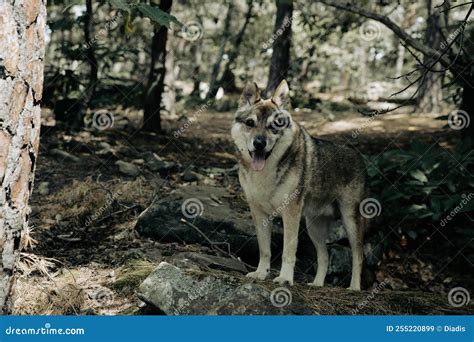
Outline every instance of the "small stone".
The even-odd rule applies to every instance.
[[[80,162],[81,160],[81,159],[65,151],[55,148],[51,150],[50,149],[50,154],[54,156],[56,156],[62,158],[62,159],[74,162]]]
[[[136,165],[140,165],[141,166],[145,164],[145,160],[143,159],[135,159],[131,161],[133,162],[132,163]]]
[[[183,175],[182,178],[184,181],[188,182],[192,182],[197,181],[201,178],[200,175],[190,170],[186,170]]]
[[[99,142],[98,145],[99,148],[109,150],[113,147],[112,146],[106,142]]]
[[[40,195],[45,196],[49,194],[50,192],[49,187],[50,183],[48,182],[42,182],[38,185],[37,190],[37,191]]]
[[[125,162],[120,160],[115,162],[115,164],[119,167],[119,171],[124,174],[129,176],[136,177],[140,173],[140,169],[135,165],[131,163]]]

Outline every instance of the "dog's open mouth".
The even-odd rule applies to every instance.
[[[270,155],[272,151],[267,152],[263,150],[257,150],[255,151],[249,151],[250,155],[252,158],[251,166],[254,171],[260,171],[264,168],[266,160]]]

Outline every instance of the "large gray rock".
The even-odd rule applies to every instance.
[[[164,197],[156,198],[149,208],[142,212],[137,220],[136,229],[140,235],[152,238],[162,242],[179,242],[199,244],[209,246],[213,245],[227,251],[228,247],[233,252],[239,255],[245,255],[248,260],[255,260],[258,256],[258,246],[254,228],[249,214],[238,210],[232,207],[229,195],[225,189],[204,185],[183,187]]]
[[[142,301],[158,309],[166,315],[249,315],[315,314],[315,312],[304,304],[302,300],[293,296],[291,289],[277,290],[285,292],[286,296],[282,297],[276,297],[276,292],[251,282],[245,278],[226,273],[214,271],[209,272],[196,265],[190,264],[186,267],[177,267],[169,263],[162,262],[143,282],[140,286],[138,296]]]

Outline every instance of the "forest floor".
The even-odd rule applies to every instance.
[[[168,192],[187,183],[184,176],[189,171],[199,175],[199,183],[222,186],[239,191],[236,175],[216,176],[212,169],[231,169],[236,163],[229,134],[233,113],[227,112],[204,111],[187,129],[182,130],[178,138],[172,134],[185,124],[185,120],[164,120],[165,135],[137,132],[132,127],[99,131],[92,129],[73,135],[67,134],[53,126],[43,127],[33,196],[31,200],[31,230],[21,257],[21,267],[15,307],[15,314],[139,314],[142,304],[136,297],[137,285],[161,262],[180,252],[193,251],[216,252],[202,246],[173,243],[162,243],[139,237],[134,230],[137,217],[151,202],[155,195]],[[314,135],[351,144],[365,153],[377,154],[389,148],[399,148],[415,139],[440,142],[448,144],[456,137],[442,128],[445,122],[434,119],[433,115],[411,114],[392,114],[369,119],[348,111],[330,119],[315,111],[298,111],[294,117]],[[438,274],[426,260],[419,260],[410,270],[403,269],[397,282],[372,296],[359,314],[457,314],[473,312],[473,305],[457,308],[448,305],[445,285],[466,275],[453,275],[447,270]],[[356,294],[339,287],[310,289],[298,284],[295,289],[314,302],[321,314],[350,314],[354,302],[363,301],[372,294],[371,289]],[[144,166],[144,155],[153,152],[171,166],[162,172],[154,172]],[[382,279],[384,270],[400,268],[400,256],[386,252],[377,272]],[[437,273],[436,279],[428,290],[413,285],[427,277],[427,272]],[[126,174],[118,168],[117,161],[124,161],[137,166],[138,174]],[[89,217],[94,217],[94,224],[87,224]],[[188,119],[193,116],[192,108],[187,114]]]

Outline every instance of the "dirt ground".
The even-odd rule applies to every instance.
[[[216,177],[208,169],[215,168],[228,169],[234,167],[236,161],[229,133],[233,112],[205,111],[176,138],[175,132],[185,125],[186,119],[163,121],[166,134],[162,135],[137,132],[133,127],[117,127],[103,131],[91,129],[76,135],[69,135],[52,126],[43,127],[39,158],[36,171],[35,190],[32,197],[31,230],[24,243],[15,309],[16,314],[99,314],[104,315],[145,313],[141,310],[143,304],[136,297],[137,287],[158,263],[181,251],[202,251],[216,253],[203,247],[173,243],[165,244],[138,237],[133,228],[137,217],[151,202],[154,195],[169,191],[183,184],[182,176],[188,169],[201,174],[207,184],[232,187],[239,192],[236,176]],[[390,114],[370,119],[350,111],[341,113],[335,118],[329,118],[319,111],[302,111],[295,112],[295,117],[314,135],[352,144],[365,153],[379,153],[389,148],[402,147],[414,139],[435,140],[449,145],[456,133],[443,130],[444,122],[423,114]],[[400,313],[441,314],[474,312],[472,306],[457,309],[449,306],[441,283],[452,281],[448,271],[438,277],[438,291],[423,292],[419,289],[401,285],[396,288],[385,288],[376,294],[359,313],[396,314]],[[372,294],[373,288],[355,295],[340,288],[310,289],[297,285],[297,289],[316,305],[322,314],[351,314],[350,303],[363,300]],[[175,165],[164,172],[153,172],[143,166],[143,153],[152,152]],[[119,160],[130,162],[139,167],[141,173],[135,177],[122,174],[115,163]],[[399,282],[403,283],[423,277],[423,272],[402,270]],[[383,273],[385,268],[397,269],[397,256],[386,255],[378,271]],[[87,217],[97,215],[94,224],[87,225]],[[196,114],[192,108],[186,112],[188,119]],[[68,154],[53,152],[56,148]],[[416,266],[429,270],[429,265]]]

